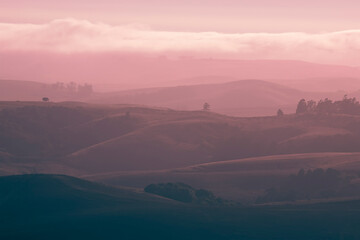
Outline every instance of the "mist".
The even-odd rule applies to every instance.
[[[360,239],[360,57],[359,3],[353,0],[304,1],[262,0],[248,0],[150,1],[81,0],[75,1],[33,0],[2,0],[0,4],[0,239],[204,239],[213,240],[247,239],[251,240]]]

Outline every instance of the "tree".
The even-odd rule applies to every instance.
[[[335,107],[335,106],[332,101],[333,100],[331,100],[327,98],[323,99],[322,99],[318,102],[317,107],[317,112],[322,113],[334,113],[336,112]]]
[[[66,83],[66,87],[67,91],[75,93],[77,90],[77,84],[75,82],[71,82],[67,84]]]
[[[315,112],[316,110],[317,104],[314,100],[310,100],[308,101],[307,102],[307,107],[306,105],[307,112]]]
[[[307,104],[305,100],[306,99],[301,99],[298,104],[297,106],[296,113],[297,114],[305,113],[307,110]]]
[[[280,117],[284,115],[283,111],[280,109],[278,109],[277,114],[278,117]]]
[[[210,104],[206,102],[203,104],[203,111],[209,111],[210,109]]]
[[[56,83],[51,85],[51,86],[54,90],[58,90],[63,91],[65,88],[65,84],[62,82],[58,82]]]
[[[92,85],[86,83],[83,85],[78,85],[78,94],[81,96],[89,96],[93,93],[93,89]]]
[[[48,102],[50,99],[47,97],[43,97],[42,100],[44,102]]]

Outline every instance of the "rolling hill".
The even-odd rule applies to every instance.
[[[202,164],[181,168],[153,171],[129,171],[117,172],[89,175],[83,176],[89,179],[103,182],[114,185],[125,185],[135,187],[143,187],[150,183],[154,183],[167,181],[174,182],[184,182],[196,187],[202,187],[210,190],[222,197],[244,201],[252,201],[264,191],[282,182],[287,181],[289,176],[298,173],[300,169],[334,169],[352,175],[355,183],[359,181],[360,167],[360,153],[341,153],[328,152],[324,153],[315,153],[293,154],[266,156],[216,162]]]
[[[171,108],[178,110],[201,110],[205,101],[210,104],[212,111],[235,116],[255,116],[274,115],[280,107],[286,112],[291,113],[295,111],[297,102],[302,98],[319,99],[325,97],[332,97],[337,98],[342,97],[343,93],[325,93],[307,92],[301,91],[278,84],[260,80],[240,80],[223,83],[176,86],[178,87],[155,88],[132,90],[100,94],[90,101],[96,103],[128,103]],[[194,83],[199,80],[193,79]]]
[[[248,157],[290,153],[325,152],[333,151],[340,152],[356,152],[358,148],[358,131],[357,124],[360,118],[353,116],[299,116],[291,115],[280,118],[276,117],[258,118],[234,118],[203,112],[183,113],[187,118],[183,118],[179,121],[169,121],[165,119],[154,124],[149,124],[142,128],[121,136],[87,147],[68,155],[66,161],[72,167],[85,169],[90,172],[112,171],[116,169],[120,171],[131,170],[151,170],[184,167],[195,164],[228,160]],[[102,159],[101,164],[98,164],[98,159]]]
[[[40,100],[45,96],[47,84],[37,82],[29,81],[7,80],[0,80],[0,101],[18,101],[16,100],[29,101]]]
[[[29,214],[34,213],[38,214],[48,210],[56,212],[67,211],[80,211],[84,208],[92,209],[100,208],[105,209],[111,206],[125,209],[137,204],[159,205],[164,204],[177,204],[170,200],[158,197],[144,192],[137,189],[123,188],[116,188],[97,183],[84,180],[64,175],[34,174],[26,175],[15,175],[0,177],[0,187],[1,211],[3,214],[11,209],[16,209],[18,214]]]
[[[360,78],[352,78],[340,77],[336,78],[332,77],[325,78],[318,78],[300,79],[272,80],[268,80],[291,88],[292,88],[307,92],[307,91],[316,92],[342,92],[347,94],[351,94],[356,96],[360,96],[357,92],[360,88]]]
[[[52,101],[73,101],[86,100],[91,93],[80,93],[76,88],[68,88],[64,82],[61,86],[56,85],[59,83],[46,83],[33,81],[13,80],[0,80],[0,101],[41,101],[43,97],[48,97]]]
[[[360,146],[359,116],[351,115],[328,115],[318,114],[296,115],[286,115],[282,117],[269,117],[237,118],[204,111],[176,111],[168,109],[158,109],[127,105],[99,105],[70,102],[61,103],[21,102],[1,102],[0,143],[1,159],[0,164],[2,173],[32,173],[43,172],[81,174],[133,170],[154,170],[180,168],[197,164],[268,155],[326,152],[357,152]]]
[[[202,206],[191,204],[185,204],[131,189],[115,188],[63,175],[20,175],[0,177],[0,238],[5,239],[22,239],[26,238],[39,239],[98,239],[102,238],[111,239],[123,238],[128,239],[142,239],[146,238],[155,239],[232,239],[236,238],[255,239],[305,239],[335,239],[339,236],[354,239],[360,234],[358,226],[360,205],[359,200],[340,200],[329,202],[321,202],[306,204],[251,206]]]
[[[346,66],[320,64],[290,60],[248,60],[214,59],[205,58],[201,59],[188,57],[175,59],[163,57],[152,57],[139,54],[127,54],[115,56],[111,53],[98,55],[76,54],[50,57],[46,54],[32,53],[19,54],[3,53],[0,57],[0,77],[4,79],[19,79],[31,81],[39,81],[48,83],[59,81],[65,82],[85,80],[102,91],[122,90],[131,88],[175,86],[181,84],[195,84],[191,81],[183,81],[200,76],[220,76],[238,79],[298,79],[321,78],[360,78],[360,72],[358,68]],[[201,83],[215,83],[206,81]],[[60,70],[57,66],[62,66]]]
[[[276,83],[275,79],[273,82],[253,79],[249,80],[236,80],[239,78],[220,77],[212,76],[196,77],[189,80],[194,85],[184,84],[173,87],[147,88],[121,91],[99,92],[95,92],[84,94],[66,88],[66,84],[61,87],[55,84],[49,84],[34,82],[7,80],[0,80],[0,101],[40,101],[44,96],[49,97],[51,101],[80,101],[98,104],[134,104],[145,105],[151,107],[164,107],[179,110],[201,110],[205,102],[210,103],[212,111],[224,114],[236,116],[257,116],[274,115],[280,107],[287,113],[293,113],[300,98],[317,99],[328,97],[331,98],[340,98],[346,93],[351,95],[358,96],[356,92],[352,94],[352,92],[357,90],[356,85],[356,80],[352,80],[346,92],[338,92],[335,88],[321,89],[315,86],[319,80],[277,80],[282,84]],[[296,87],[303,89],[303,85],[307,86],[306,91],[302,90],[297,90]],[[334,84],[326,82],[325,86],[330,86]],[[289,86],[295,86],[295,88],[287,87]]]

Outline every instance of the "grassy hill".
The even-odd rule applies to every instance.
[[[36,82],[9,80],[0,80],[0,101],[40,101],[44,97],[48,97],[52,101],[81,101],[93,103],[112,104],[138,104],[153,107],[164,107],[179,110],[201,110],[205,101],[210,104],[212,111],[235,116],[257,116],[274,115],[280,107],[287,113],[293,113],[300,98],[318,99],[327,97],[334,98],[340,98],[346,93],[326,90],[318,91],[313,88],[302,91],[286,86],[289,83],[280,84],[272,82],[259,80],[237,80],[236,78],[222,77],[213,77],[208,77],[192,78],[193,86],[188,83],[172,87],[150,88],[120,91],[100,92],[92,92],[85,95],[69,87],[65,84],[48,84]],[[206,83],[208,78],[211,83]]]
[[[72,102],[56,103],[24,102],[0,102],[0,130],[1,171],[5,173],[27,173],[46,172],[46,168],[51,169],[51,173],[64,173],[66,169],[71,168],[76,172],[89,173],[101,173],[131,170],[154,170],[186,167],[197,164],[268,155],[325,152],[357,152],[360,146],[359,116],[310,114],[306,115],[286,115],[282,117],[270,117],[236,118],[203,111],[177,111],[166,109],[158,109],[127,105],[98,105]]]
[[[109,93],[105,93],[98,95],[90,101],[100,103],[122,103],[143,104],[149,106],[153,106],[166,107],[179,110],[200,110],[205,102],[209,103],[213,111],[224,114],[239,116],[255,116],[274,115],[279,108],[291,113],[295,111],[296,105],[299,99],[304,98],[312,98],[317,99],[323,97],[341,97],[340,93],[323,93],[307,92],[301,91],[278,84],[259,80],[241,80],[228,82],[224,83],[225,79],[222,83],[192,85],[188,85],[173,87],[139,89]]]
[[[24,101],[29,100],[27,101],[41,100],[46,94],[46,92],[47,84],[37,82],[29,81],[7,80],[0,80],[0,101],[13,101],[22,100]]]
[[[118,189],[62,175],[19,175],[0,178],[0,238],[5,239],[80,239],[116,239],[120,238],[129,239],[236,239],[323,239],[357,239],[360,235],[358,225],[360,204],[359,200],[352,200],[306,204],[255,206],[202,206],[190,204],[184,204],[130,189]]]
[[[135,187],[144,187],[148,184],[168,181],[173,182],[183,182],[199,188],[205,188],[210,190],[222,197],[244,201],[253,201],[266,190],[289,180],[289,176],[298,173],[300,169],[334,169],[351,176],[351,182],[358,186],[360,171],[360,153],[341,153],[328,152],[324,153],[290,154],[248,158],[200,164],[183,168],[153,171],[129,171],[104,173],[84,176],[89,179],[103,182],[114,185],[125,185]],[[354,190],[353,194],[360,194],[359,190]]]
[[[188,119],[184,118],[180,121],[170,121],[166,120],[147,125],[139,130],[96,144],[73,153],[68,156],[67,161],[75,166],[83,166],[91,172],[98,171],[112,171],[116,169],[123,171],[128,170],[150,170],[183,167],[200,163],[212,162],[258,156],[293,153],[322,152],[356,152],[359,146],[357,139],[359,138],[357,127],[358,117],[348,116],[286,116],[282,118],[273,117],[263,118],[233,118],[201,112],[182,112]],[[95,164],[99,158],[103,159],[101,166]],[[169,115],[174,114],[169,111]]]
[[[36,213],[43,210],[58,211],[68,211],[76,209],[77,212],[83,208],[104,208],[114,206],[121,208],[127,208],[134,204],[166,204],[176,204],[171,201],[144,192],[138,189],[111,187],[101,184],[84,180],[77,178],[64,175],[34,174],[28,174],[24,175],[13,175],[0,177],[0,185],[1,211],[5,212],[12,208],[16,207],[19,214]],[[110,204],[107,207],[104,203]]]

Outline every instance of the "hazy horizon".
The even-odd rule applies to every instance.
[[[49,83],[58,81],[67,82],[73,81],[82,83],[87,82],[102,89],[124,89],[181,85],[183,79],[210,76],[230,77],[237,79],[287,79],[344,77],[359,78],[360,56],[360,18],[355,10],[359,3],[353,0],[343,1],[319,1],[315,3],[307,1],[293,1],[285,3],[279,0],[265,1],[240,1],[227,0],[221,3],[211,0],[203,0],[195,3],[188,1],[178,3],[159,0],[151,3],[139,0],[129,2],[108,0],[100,2],[95,0],[71,2],[66,0],[61,2],[37,0],[30,2],[22,0],[5,1],[0,2],[0,65],[0,79],[29,80]],[[343,66],[349,66],[349,69],[336,72],[320,73],[317,68],[287,68],[286,63],[293,61],[303,61],[308,63]],[[277,63],[273,72],[268,64],[252,66],[244,65],[240,62],[249,60],[284,61],[284,65]],[[198,62],[213,59],[214,63],[205,65]],[[240,60],[237,66],[227,60]],[[287,74],[278,74],[281,66]],[[210,72],[204,71],[207,66]]]
[[[225,240],[235,239],[256,240],[360,239],[360,0],[177,0],[0,0],[0,239],[13,240],[21,239],[88,240],[108,239]]]

